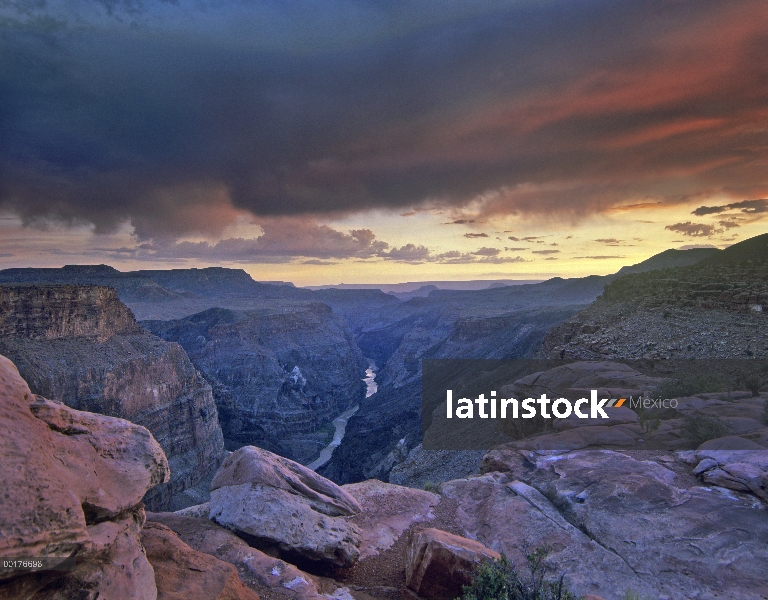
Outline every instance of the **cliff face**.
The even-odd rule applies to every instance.
[[[311,303],[282,310],[263,310],[241,311],[213,309],[179,320],[143,322],[146,327],[165,340],[176,341],[186,350],[195,365],[212,385],[225,437],[232,449],[244,444],[256,444],[305,463],[312,459],[327,442],[319,429],[364,397],[365,386],[362,381],[367,365],[347,326],[323,303]]]
[[[621,277],[606,287],[603,296],[592,305],[547,333],[540,349],[541,357],[558,358],[761,358],[768,356],[766,310],[768,303],[768,234],[732,246],[695,265]]]
[[[127,419],[148,429],[158,441],[168,457],[172,475],[168,483],[154,487],[144,500],[151,509],[172,508],[191,504],[199,499],[184,497],[183,491],[200,483],[218,467],[223,451],[223,439],[211,390],[179,345],[163,341],[140,328],[129,311],[116,297],[114,291],[98,287],[70,286],[0,286],[1,323],[0,352],[14,361],[34,393],[63,402],[73,408]]]
[[[0,286],[0,337],[18,337],[41,340],[49,340],[75,337],[103,342],[117,334],[134,334],[140,331],[129,309],[119,300],[115,290],[106,287],[61,285],[35,286]]]

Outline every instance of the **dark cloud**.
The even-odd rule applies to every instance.
[[[382,253],[382,257],[392,260],[403,262],[420,262],[432,259],[431,258],[431,254],[428,248],[422,245],[418,245],[410,243],[398,248],[394,248],[386,253]]]
[[[466,233],[465,232],[464,237],[471,238],[489,238],[488,234],[484,233]]]
[[[613,245],[621,243],[621,241],[615,238],[600,238],[595,240],[596,242],[605,243],[603,244]]]
[[[706,206],[702,206],[692,211],[692,215],[701,216],[716,214],[731,210],[737,210],[746,214],[757,214],[768,213],[768,199],[758,199],[754,200],[745,200],[725,205],[715,206],[710,207]]]
[[[500,250],[495,248],[486,247],[483,247],[472,253],[472,254],[480,256],[496,256],[500,254]]]
[[[666,226],[665,229],[668,230],[692,237],[708,237],[723,232],[723,229],[719,229],[712,225],[700,223],[693,223],[689,221],[687,222],[674,224]]]
[[[741,226],[736,220],[732,219],[728,219],[726,220],[722,220],[718,221],[718,224],[725,229],[728,229],[737,228]]]
[[[365,229],[351,230],[348,234],[310,220],[292,218],[267,221],[261,224],[263,234],[256,238],[228,238],[213,244],[204,241],[196,242],[184,241],[154,240],[140,244],[132,251],[135,258],[174,259],[196,259],[214,262],[228,261],[241,262],[288,262],[298,257],[320,260],[354,258],[360,259],[375,258],[387,258],[400,259],[402,252],[407,252],[407,247],[392,250],[387,243],[377,239],[371,230]],[[123,248],[117,252],[126,252]]]
[[[727,206],[716,206],[710,207],[706,206],[702,206],[692,211],[692,214],[696,216],[704,216],[712,214],[718,214],[727,210]]]
[[[676,203],[707,192],[737,198],[762,196],[766,192],[763,129],[768,88],[768,61],[763,60],[768,6],[763,0],[737,2],[659,2],[648,0],[545,3],[496,1],[389,3],[330,0],[326,2],[151,2],[147,0],[0,2],[0,208],[12,209],[30,225],[47,220],[95,224],[99,233],[130,221],[141,239],[172,239],[188,232],[220,233],[244,212],[261,216],[345,213],[374,208],[402,210],[432,202],[459,210],[475,200],[478,216],[453,221],[463,225],[496,214],[557,213],[568,219],[610,209],[633,197]],[[736,211],[765,212],[764,205],[732,206]]]
[[[509,236],[508,238],[510,241],[519,242],[521,241],[521,239],[517,237],[513,236]]]
[[[505,251],[516,252],[528,250],[528,248],[522,247],[504,247]]]
[[[717,247],[711,244],[688,244],[678,248],[678,250],[700,249],[705,248],[715,248]]]
[[[561,252],[558,250],[533,250],[532,253],[537,254],[547,255],[550,254],[555,254]]]
[[[465,224],[471,224],[476,222],[476,220],[474,219],[457,219],[450,222],[444,223],[445,224],[460,224],[458,225]]]

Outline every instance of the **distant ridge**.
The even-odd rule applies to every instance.
[[[295,287],[291,284],[276,285],[257,282],[244,270],[219,267],[145,270],[122,272],[110,266],[102,265],[66,265],[61,268],[15,268],[0,270],[0,284],[19,283],[42,284],[100,285],[115,288],[123,302],[158,302],[188,298],[200,298],[226,296],[281,297],[309,300],[313,293]]]
[[[406,282],[391,284],[332,284],[317,286],[304,286],[305,289],[315,290],[334,289],[378,289],[386,293],[401,294],[409,294],[423,287],[431,286],[435,289],[469,291],[483,290],[491,288],[538,283],[543,279],[490,279],[488,280],[438,281],[426,281]]]
[[[701,267],[739,263],[751,260],[761,261],[768,260],[768,232],[748,239],[730,246],[714,255],[709,257],[700,263]]]
[[[724,252],[716,248],[696,248],[684,250],[669,249],[653,256],[635,265],[622,267],[616,274],[620,276],[628,274],[645,272],[655,270],[688,266],[698,263],[722,252]]]

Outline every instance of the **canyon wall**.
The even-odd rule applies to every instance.
[[[332,419],[362,400],[365,393],[364,375],[367,364],[346,323],[325,304],[316,302],[290,306],[244,310],[211,309],[179,320],[142,322],[149,330],[166,340],[178,342],[187,352],[191,360],[212,385],[225,438],[230,450],[243,445],[254,444],[301,462],[310,462],[328,442]]]
[[[223,452],[223,439],[210,386],[196,370],[181,347],[153,336],[137,325],[130,311],[118,300],[113,289],[93,286],[3,286],[0,291],[0,352],[14,361],[34,393],[63,402],[72,408],[123,418],[147,428],[158,441],[168,457],[171,470],[170,481],[151,490],[144,500],[151,509],[178,508],[197,502],[199,498],[186,496],[183,492],[203,482],[219,466]]]

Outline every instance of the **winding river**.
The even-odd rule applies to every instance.
[[[314,461],[308,465],[309,469],[316,470],[326,464],[330,459],[334,451],[340,444],[345,434],[347,422],[359,409],[359,404],[344,412],[332,421],[335,428],[333,439],[320,453],[319,457]],[[366,384],[366,398],[377,392],[377,384],[375,380],[375,374],[377,369],[374,361],[369,360],[369,367],[366,371],[366,376],[363,380]]]

